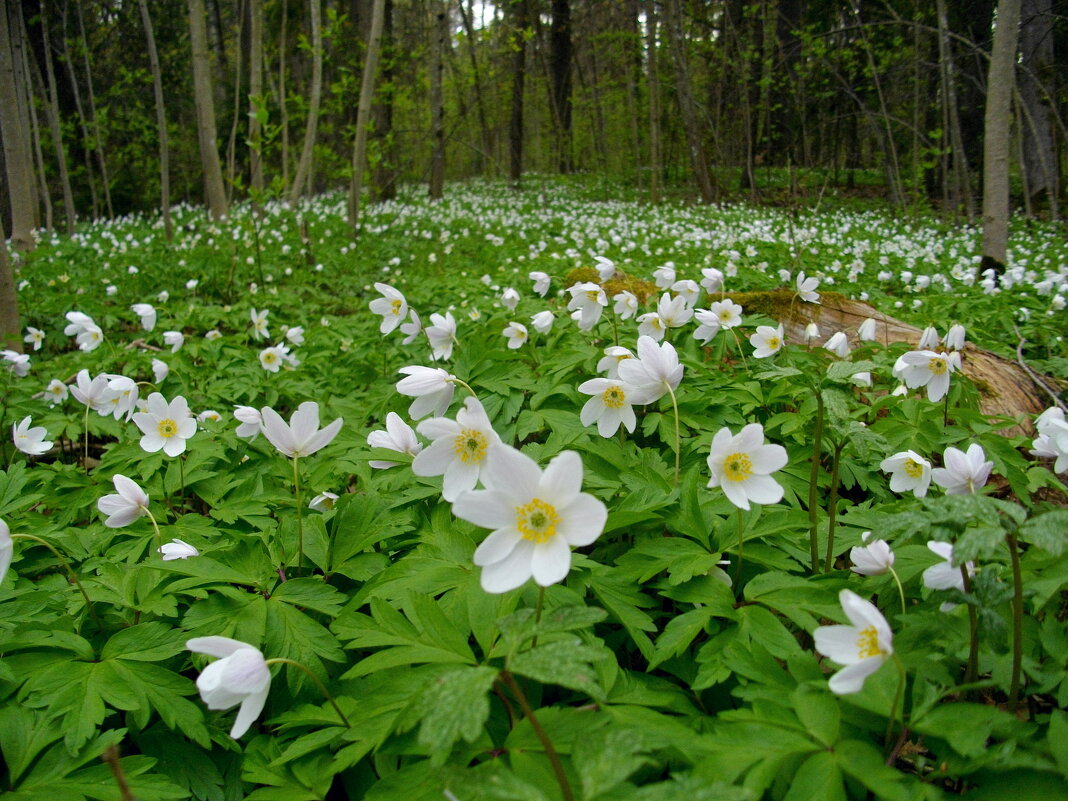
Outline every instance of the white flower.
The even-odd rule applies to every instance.
[[[250,317],[253,328],[253,334],[256,339],[265,339],[269,338],[267,319],[269,312],[268,310],[258,310],[251,308]]]
[[[721,328],[726,329],[730,329],[742,323],[742,317],[743,307],[729,299],[725,299],[720,301],[716,301],[710,304],[710,310],[718,319]]]
[[[520,323],[512,321],[503,330],[503,334],[508,340],[507,347],[514,350],[519,348],[528,340],[528,332],[525,326]]]
[[[673,297],[665,292],[658,301],[657,312],[665,327],[670,328],[677,328],[686,324],[691,318],[694,312],[689,306],[685,296],[679,295]]]
[[[85,352],[89,352],[97,348],[103,341],[103,336],[102,331],[97,325],[92,325],[84,328],[79,331],[76,336],[76,342],[80,350]]]
[[[151,363],[151,367],[154,378],[154,383],[158,385],[169,375],[169,366],[163,361],[159,359],[153,358]]]
[[[534,282],[533,291],[541,297],[545,297],[550,285],[550,277],[547,273],[539,271],[533,271],[528,274],[528,278]]]
[[[277,373],[283,364],[286,362],[289,348],[279,343],[280,344],[264,348],[259,354],[259,360],[263,368],[268,371],[273,373]]]
[[[262,711],[270,688],[271,674],[261,651],[246,643],[221,636],[191,638],[185,645],[191,651],[217,657],[218,661],[207,665],[195,682],[204,703],[212,710],[225,710],[241,704],[230,734],[233,739],[241,738]]]
[[[286,339],[293,345],[300,345],[304,343],[304,328],[300,326],[287,328],[285,335]]]
[[[612,311],[622,320],[626,320],[632,318],[637,313],[638,307],[638,298],[628,290],[624,290],[613,296],[614,306]]]
[[[23,378],[28,374],[30,367],[30,358],[28,355],[5,349],[6,350],[0,351],[0,356],[5,361],[9,363],[9,368],[14,375],[19,378]]]
[[[658,267],[653,272],[653,277],[657,287],[662,290],[670,288],[673,283],[677,280],[677,272],[671,263]]]
[[[819,279],[815,277],[806,277],[803,271],[796,276],[796,291],[799,298],[803,301],[813,303],[819,303],[819,292],[814,291],[819,285]]]
[[[464,492],[474,489],[480,478],[485,481],[484,472],[487,454],[501,442],[479,401],[472,397],[468,397],[463,408],[458,411],[455,421],[442,417],[431,418],[418,424],[417,429],[420,434],[432,440],[431,444],[414,457],[412,471],[419,476],[443,475],[442,497],[452,503]]]
[[[412,419],[417,420],[431,414],[438,417],[442,416],[452,401],[455,389],[454,376],[443,369],[420,366],[407,366],[400,369],[399,373],[406,376],[396,383],[396,390],[403,395],[415,398],[409,408],[409,415]]]
[[[849,590],[843,589],[839,596],[842,608],[852,625],[820,626],[813,633],[815,649],[828,658],[846,666],[831,677],[828,685],[830,690],[839,695],[860,692],[866,678],[875,672],[893,654],[892,632],[885,618],[874,605]]]
[[[169,299],[169,293],[167,290],[163,290],[157,294],[157,301],[161,303],[166,303]]]
[[[868,318],[858,327],[857,336],[859,341],[863,342],[870,341],[874,341],[876,337],[877,321],[873,318]]]
[[[161,393],[154,392],[147,398],[147,411],[133,414],[132,420],[144,434],[139,442],[142,449],[150,453],[158,452],[162,449],[167,456],[176,457],[186,450],[186,440],[193,436],[197,429],[197,422],[190,414],[186,398],[177,395],[169,404]]]
[[[868,576],[883,575],[891,569],[895,561],[895,556],[887,543],[881,539],[868,542],[871,532],[866,531],[861,534],[864,545],[853,547],[850,552],[850,559],[853,565],[850,569],[858,574]]]
[[[62,381],[58,379],[52,379],[49,383],[44,392],[44,396],[50,406],[54,406],[67,399],[69,392],[67,385]]]
[[[944,489],[947,495],[964,494],[974,494],[987,482],[994,462],[986,460],[983,448],[978,443],[972,443],[966,453],[954,447],[947,448],[943,456],[944,467],[932,469],[932,481]]]
[[[940,400],[948,393],[950,382],[950,375],[955,371],[960,369],[960,357],[958,352],[940,353],[929,350],[909,351],[898,358],[893,369],[894,376],[903,381],[909,389],[926,386],[929,401],[936,402]]]
[[[324,491],[313,498],[309,503],[309,508],[322,512],[332,509],[339,496],[335,493],[328,491]]]
[[[45,333],[39,329],[31,326],[26,326],[26,334],[23,340],[26,343],[32,345],[34,351],[39,351],[42,345]]]
[[[163,340],[165,344],[171,346],[171,352],[176,353],[184,344],[184,333],[177,331],[166,331],[163,335]]]
[[[834,334],[824,343],[823,348],[843,359],[849,356],[850,350],[847,335],[843,332],[839,331]]]
[[[604,349],[604,355],[597,363],[596,368],[598,372],[604,372],[608,378],[618,378],[618,366],[623,360],[634,358],[634,354],[627,348],[620,346],[609,346]]]
[[[927,326],[921,333],[918,345],[918,350],[933,350],[939,346],[939,336],[936,328],[932,326]]]
[[[503,291],[500,298],[501,304],[510,311],[514,311],[520,299],[519,293],[513,287],[506,287]]]
[[[600,281],[608,281],[616,274],[616,266],[613,261],[605,257],[599,255],[594,257]]]
[[[175,538],[171,542],[162,544],[157,550],[161,555],[162,561],[169,561],[199,556],[200,554],[196,548],[183,540]]]
[[[810,341],[820,336],[819,326],[815,322],[811,322],[806,325],[805,333],[806,340]]]
[[[639,323],[638,332],[640,336],[649,337],[658,342],[664,339],[666,331],[666,325],[657,312],[651,312],[642,315],[637,318],[637,322]]]
[[[447,360],[451,358],[453,346],[456,338],[456,323],[451,312],[446,312],[445,316],[438,314],[431,314],[430,319],[432,324],[425,329],[429,341],[432,348],[432,361]]]
[[[135,410],[139,396],[139,391],[137,382],[130,378],[119,375],[108,375],[108,388],[111,396],[109,400],[110,412],[114,419],[118,420],[125,415],[128,421]]]
[[[549,310],[545,310],[535,314],[531,318],[531,324],[536,331],[542,334],[548,334],[552,327],[555,320],[553,313]]]
[[[103,523],[107,526],[113,528],[125,527],[148,512],[149,497],[142,488],[131,479],[121,474],[114,474],[113,483],[117,493],[101,497],[97,503],[98,510],[107,517]]]
[[[6,522],[0,519],[0,582],[1,584],[10,566],[13,556],[13,541],[10,534],[10,530]]]
[[[703,268],[701,271],[703,277],[700,283],[701,287],[709,294],[711,294],[722,289],[725,279],[723,272],[715,268]]]
[[[618,365],[618,376],[625,383],[631,386],[630,401],[637,405],[645,405],[653,402],[677,388],[685,370],[679,362],[675,348],[669,343],[658,344],[650,337],[643,336],[638,338],[636,358],[621,360]]]
[[[253,407],[240,405],[235,408],[233,415],[240,424],[236,430],[236,435],[240,437],[246,437],[253,439],[261,432],[262,419],[260,411]]]
[[[452,506],[454,515],[482,527],[494,529],[475,551],[473,562],[483,568],[480,585],[489,593],[502,593],[519,587],[532,577],[539,586],[545,587],[564,580],[570,568],[571,558],[570,548],[589,545],[601,535],[608,513],[603,503],[591,495],[580,492],[583,471],[581,459],[576,452],[566,451],[556,456],[543,472],[531,458],[508,446],[501,445],[491,450],[482,479],[488,489],[463,493]]]
[[[568,302],[567,310],[574,312],[573,316],[578,323],[580,330],[591,330],[599,320],[602,312],[608,301],[604,290],[597,284],[590,282],[582,282],[574,285],[567,290],[573,298]]]
[[[138,303],[131,306],[132,311],[139,316],[142,328],[146,331],[152,331],[156,325],[157,317],[157,313],[155,309],[152,305],[145,303]]]
[[[955,589],[963,592],[965,588],[965,583],[961,568],[953,564],[953,546],[950,542],[928,541],[927,547],[943,560],[925,569],[922,575],[922,579],[925,587],[935,590],[946,590]],[[941,611],[948,612],[955,608],[957,604],[950,602],[943,602],[940,607]],[[975,567],[973,562],[968,562],[963,567],[969,577],[974,575]]]
[[[423,446],[418,440],[415,432],[400,416],[393,412],[388,412],[386,419],[386,429],[373,431],[368,434],[367,445],[373,448],[383,448],[414,456],[421,452]],[[378,460],[370,460],[369,464],[372,468],[381,469],[386,469],[396,466],[397,462]]]
[[[398,327],[408,314],[408,304],[403,294],[389,284],[375,282],[374,287],[382,296],[371,301],[369,305],[372,312],[383,317],[379,329],[380,333],[384,335],[389,333]]]
[[[261,430],[265,437],[284,455],[293,458],[306,457],[316,452],[327,445],[335,438],[343,423],[343,418],[337,418],[323,429],[319,429],[319,403],[311,401],[306,401],[301,403],[293,414],[288,425],[270,406],[264,406],[261,410]]]
[[[189,279],[185,285],[186,289],[191,291],[195,290],[198,285],[199,281],[196,279]]]
[[[762,425],[753,423],[743,427],[739,434],[733,436],[728,427],[721,428],[713,438],[710,454],[707,461],[711,476],[708,487],[721,487],[728,500],[739,508],[750,510],[750,501],[760,504],[777,503],[785,492],[770,474],[784,467],[788,460],[785,448],[775,444],[764,444],[764,433]]]
[[[209,341],[214,341],[222,338],[222,333],[217,329],[212,329],[204,334],[204,338]]]
[[[80,370],[76,377],[76,384],[70,388],[70,393],[80,402],[102,415],[110,414],[109,402],[113,392],[108,388],[109,378],[106,374],[98,375],[92,379],[89,378],[88,370]]]
[[[218,422],[222,420],[222,416],[217,411],[208,409],[201,412],[196,415],[196,419],[201,423],[209,422]]]
[[[611,378],[594,378],[579,384],[578,391],[592,396],[585,404],[580,413],[580,420],[585,427],[597,422],[598,432],[602,437],[612,437],[622,423],[628,432],[633,432],[636,424],[636,419],[632,404],[628,397],[629,389],[625,383]]]
[[[780,323],[776,329],[769,326],[758,326],[755,333],[749,336],[750,343],[755,349],[753,355],[756,359],[769,357],[780,351],[784,344],[784,327]]]
[[[12,434],[15,447],[22,453],[32,456],[39,456],[47,452],[53,445],[53,441],[43,441],[48,432],[41,426],[31,427],[31,416],[27,416],[18,423],[12,425]]]
[[[891,473],[890,488],[893,492],[900,493],[912,491],[916,498],[925,497],[931,481],[931,463],[914,451],[909,450],[897,453],[883,460],[880,464],[880,470]]]
[[[861,371],[856,373],[855,373],[850,377],[850,381],[856,386],[869,388],[873,386],[872,376],[869,371]]]
[[[419,317],[415,310],[410,308],[409,311],[409,322],[402,323],[399,327],[400,331],[406,336],[402,341],[402,344],[412,344],[423,330],[421,322]]]
[[[701,289],[697,282],[690,279],[684,279],[675,282],[671,287],[671,290],[683,298],[687,308],[692,309],[701,294]]]
[[[955,351],[962,351],[965,345],[966,329],[961,324],[953,324],[949,329],[944,339],[944,346]]]

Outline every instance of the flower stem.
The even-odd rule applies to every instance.
[[[735,563],[733,572],[734,574],[732,579],[734,588],[738,590],[740,586],[739,582],[743,561],[744,533],[744,520],[742,514],[742,508],[736,509],[737,524],[738,542],[737,557]]]
[[[895,652],[893,659],[899,674],[899,680],[891,710],[885,737],[885,747],[889,749],[891,745],[894,726],[897,720],[898,708],[903,705],[903,700],[906,683],[906,672],[903,664]],[[902,707],[901,714],[902,720],[904,720],[904,711]]]
[[[680,472],[681,446],[680,425],[679,413],[676,396],[671,386],[665,382],[665,385],[671,398],[674,416],[675,432],[675,456],[674,479],[674,486],[678,487]]]
[[[271,658],[264,661],[269,666],[273,664],[287,664],[298,668],[311,678],[321,692],[333,707],[345,727],[352,728],[350,723],[340,708],[332,695],[318,677],[308,668],[304,665],[296,661],[286,658]]]
[[[179,456],[180,484],[179,509],[180,508],[184,509],[185,505],[185,476],[184,465],[185,455],[184,453]]]
[[[975,682],[978,675],[978,656],[979,646],[977,613],[974,605],[968,602],[969,634],[969,652],[963,681],[966,685]],[[964,592],[970,594],[971,590],[971,583],[966,566],[961,564],[960,569],[963,581]]]
[[[78,577],[67,558],[62,555],[54,546],[45,540],[34,535],[24,533],[12,534],[10,539],[27,539],[44,546],[63,564],[71,579],[83,596],[88,612],[101,631],[105,630],[103,624],[96,612],[93,604]]]
[[[817,406],[811,463],[808,499],[808,507],[810,523],[810,552],[811,568],[814,573],[818,570],[819,561],[818,550],[818,511],[817,504],[819,471],[822,451],[822,441],[824,426],[824,404],[821,392],[817,388],[815,394]]]
[[[150,511],[145,507],[145,513],[148,517],[154,529],[157,549],[157,553],[162,553],[162,535],[158,523]]]
[[[89,470],[88,456],[89,452],[89,444],[88,440],[89,436],[88,429],[89,405],[86,404],[84,416],[83,428],[84,450],[84,458],[83,463],[86,474],[88,474]]]
[[[902,613],[906,615],[906,607],[905,596],[902,584],[896,572],[892,567],[888,567],[888,570],[893,577],[898,589],[901,602]]]
[[[303,560],[303,536],[302,513],[302,505],[301,490],[299,478],[298,457],[294,456],[292,459],[293,477],[295,492],[297,523],[297,551],[296,568],[298,572],[301,569]]]
[[[519,685],[508,671],[501,671],[500,676],[501,680],[507,685],[516,699],[543,747],[549,760],[565,801],[574,801],[574,796],[558,754],[551,740],[538,720],[525,695]]]
[[[471,396],[477,399],[477,395],[475,392],[467,383],[460,379],[454,376],[448,379],[451,382],[459,385],[465,388],[469,392]]]
[[[1010,713],[1015,713],[1018,704],[1021,679],[1022,657],[1023,588],[1018,543],[1015,533],[1009,533],[1006,538],[1009,548],[1014,589],[1012,600],[1012,617],[1013,621],[1012,644],[1012,663],[1008,704]]]
[[[845,442],[835,444],[832,463],[831,482],[828,509],[828,524],[827,547],[825,557],[824,572],[830,572],[833,566],[834,548],[834,539],[836,523],[837,507],[839,484],[839,473],[841,453],[845,446]]]

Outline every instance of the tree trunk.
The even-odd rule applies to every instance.
[[[999,0],[987,85],[987,97],[984,129],[983,190],[983,251],[981,269],[993,268],[997,274],[1006,268],[1009,212],[1009,165],[1011,104],[1015,82],[1015,63],[1020,15],[1020,0]]]
[[[259,213],[263,197],[264,183],[262,160],[263,138],[263,123],[266,118],[266,101],[263,89],[263,0],[249,0],[249,29],[250,47],[249,70],[249,137],[250,181],[253,206]]]
[[[2,218],[0,218],[0,346],[17,351],[22,352],[21,330],[17,299],[16,285],[12,268],[8,253]],[[3,76],[3,57],[0,55],[0,76]],[[0,13],[0,17],[6,17],[5,13]],[[6,23],[0,23],[6,27]]]
[[[968,165],[962,137],[956,88],[956,71],[950,42],[945,0],[937,0],[940,78],[942,86],[943,126],[948,133],[952,162],[951,178],[949,182],[951,188],[950,197],[954,209],[962,208],[969,219],[974,218],[975,210]]]
[[[170,206],[169,150],[165,105],[162,87],[160,66],[152,22],[146,0],[139,0],[140,13],[145,34],[154,91],[156,117],[159,147],[161,211],[163,217],[166,240],[170,242],[173,238],[173,225]]]
[[[492,159],[490,130],[488,126],[479,67],[476,51],[476,38],[471,18],[471,11],[465,7],[464,0],[458,0],[458,5],[468,45],[468,53],[473,75],[475,98],[481,137],[481,148],[478,152],[478,158],[476,162],[476,174],[482,174],[485,161]]]
[[[1019,83],[1019,95],[1023,110],[1024,123],[1022,129],[1025,174],[1030,202],[1037,202],[1043,194],[1047,197],[1051,219],[1059,216],[1058,204],[1059,186],[1051,104],[1056,96],[1054,49],[1054,20],[1052,0],[1023,0],[1021,8]]]
[[[366,48],[366,55],[361,82],[361,90],[358,104],[355,137],[352,162],[352,174],[348,202],[348,223],[355,227],[359,221],[359,208],[366,158],[368,128],[385,13],[385,0],[374,0],[370,30]]]
[[[31,250],[34,246],[33,230],[37,225],[36,207],[34,201],[33,157],[24,123],[27,116],[24,109],[19,108],[20,100],[15,68],[15,51],[11,34],[18,35],[22,32],[11,24],[7,7],[0,7],[0,137],[2,141],[12,224],[12,238],[17,248]]]
[[[657,17],[655,2],[647,8],[647,56],[646,60],[647,74],[649,141],[650,202],[657,205],[660,201],[661,143],[660,113],[660,93],[658,69]]]
[[[447,9],[442,0],[438,0],[434,8],[435,23],[433,29],[432,63],[430,69],[430,78],[431,86],[430,97],[433,149],[430,166],[429,187],[429,197],[434,200],[442,199],[445,176],[445,136],[443,92],[444,53],[447,45],[448,31],[448,18]]]
[[[302,150],[293,184],[290,190],[290,204],[295,205],[303,192],[306,183],[311,184],[312,164],[317,134],[318,119],[321,103],[323,50],[320,0],[310,0],[312,47],[312,82]]]
[[[281,161],[282,179],[282,187],[289,187],[289,126],[287,105],[286,82],[288,42],[288,17],[287,0],[282,0],[281,7],[281,22],[278,49],[279,62],[278,71],[278,100],[280,115]],[[321,93],[321,63],[322,53],[320,24],[319,43],[318,47],[314,44],[315,34],[313,30],[313,50],[318,50],[318,55],[313,52],[313,58],[319,58],[320,82]],[[320,0],[311,0],[312,5],[317,6]],[[312,12],[318,14],[318,7]],[[313,73],[315,68],[313,62]]]
[[[88,92],[90,123],[92,127],[94,145],[100,172],[106,207],[109,218],[114,218],[114,212],[110,192],[110,182],[99,123],[95,106],[95,97],[88,43],[85,31],[81,0],[77,0],[75,4],[77,12],[84,66],[86,71],[86,85]]]
[[[509,126],[510,179],[517,190],[520,186],[523,166],[523,140],[524,126],[523,115],[526,62],[526,30],[529,19],[528,0],[514,0],[514,23],[512,27],[513,43],[511,108]]]
[[[84,157],[87,180],[90,192],[92,215],[94,219],[100,216],[100,209],[92,159],[91,139],[81,98],[81,92],[77,78],[74,60],[66,33],[67,29],[67,5],[63,4],[62,21],[63,61],[67,68],[67,73],[78,117],[78,121],[81,132],[82,153]]]
[[[232,122],[226,148],[226,179],[224,185],[228,204],[232,200],[236,181],[237,157],[237,136],[242,116],[242,83],[244,75],[244,59],[248,47],[246,19],[248,8],[248,0],[238,0],[238,23],[236,56],[234,70]],[[221,22],[218,18],[218,6],[216,2],[216,16],[221,37]]]
[[[568,173],[572,171],[572,62],[571,7],[570,0],[552,0],[550,35],[550,57],[551,95],[556,145],[558,173]]]
[[[702,202],[707,204],[715,201],[717,192],[710,172],[695,100],[693,95],[679,0],[668,0],[665,4],[667,33],[675,68],[677,98],[689,152],[691,164]]]
[[[398,177],[396,152],[393,126],[395,95],[395,76],[397,60],[394,44],[394,0],[386,0],[383,15],[383,28],[379,48],[379,61],[382,65],[379,85],[373,96],[369,145],[373,144],[376,149],[376,156],[371,173],[370,194],[376,203],[395,199]]]
[[[60,112],[57,87],[51,51],[51,44],[48,25],[48,15],[46,5],[42,0],[40,19],[41,20],[44,57],[48,86],[47,96],[49,112],[48,116],[52,138],[55,149],[64,202],[64,210],[67,235],[74,235],[76,222],[76,212],[68,169],[60,122]]]
[[[219,219],[226,216],[228,209],[216,141],[216,130],[210,61],[205,20],[204,0],[188,0],[194,86],[194,98],[196,110],[198,139],[206,199],[212,218]]]
[[[40,123],[34,89],[34,74],[31,70],[28,41],[28,35],[21,7],[16,5],[17,22],[19,29],[18,37],[25,45],[21,48],[22,66],[22,89],[29,112],[30,133],[36,167],[35,171],[38,182],[39,199],[45,209],[45,228],[50,234],[53,230],[53,208],[48,185],[41,141]],[[36,77],[43,94],[45,89],[38,69]]]

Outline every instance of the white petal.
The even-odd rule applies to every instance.
[[[564,508],[558,509],[562,519],[558,526],[558,533],[570,546],[579,547],[591,544],[602,534],[607,518],[607,509],[601,501],[587,493],[581,493]]]
[[[242,702],[230,733],[231,738],[238,739],[245,733],[261,713],[266,701],[269,691],[269,684],[262,691],[247,696]]]
[[[571,554],[567,543],[562,536],[554,536],[544,543],[535,545],[531,560],[531,572],[536,583],[542,587],[549,586],[563,580],[567,575],[570,568]]]
[[[581,457],[575,451],[563,451],[551,460],[540,478],[537,495],[559,509],[571,503],[578,495],[582,486],[583,468]]]
[[[527,540],[521,540],[506,559],[483,567],[480,579],[481,586],[487,592],[496,594],[506,592],[521,586],[532,577],[531,563],[533,552],[534,544]]]
[[[186,648],[191,651],[221,658],[229,656],[241,648],[251,648],[252,646],[244,642],[221,636],[209,636],[189,639],[186,643]]]
[[[818,652],[840,664],[846,665],[853,664],[859,660],[858,637],[859,633],[856,627],[841,625],[818,627],[813,634],[815,647]]]
[[[415,457],[412,463],[413,474],[420,476],[431,476],[442,475],[456,459],[456,455],[454,443],[450,438],[440,438],[435,441]]]
[[[744,482],[744,491],[750,501],[760,504],[771,504],[779,502],[783,497],[784,489],[773,477],[766,475],[754,475]]]
[[[483,472],[482,479],[487,488],[505,492],[520,505],[527,502],[537,494],[542,471],[532,459],[512,447],[502,444],[496,444],[490,448],[486,458],[486,468]]]
[[[504,527],[491,532],[487,537],[476,549],[473,556],[473,563],[477,566],[485,566],[499,562],[507,558],[522,539],[522,534],[513,526]]]
[[[863,688],[863,684],[866,678],[877,670],[882,664],[884,660],[878,657],[871,657],[850,665],[837,672],[829,681],[828,688],[833,692],[840,695],[858,692]]]
[[[494,490],[469,491],[457,498],[452,507],[453,514],[457,517],[484,528],[496,529],[515,526],[517,518],[516,505],[513,499],[506,493]]]

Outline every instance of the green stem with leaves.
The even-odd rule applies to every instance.
[[[904,692],[907,678],[905,668],[899,656],[895,653],[893,656],[893,660],[898,670],[899,676],[899,680],[891,710],[885,737],[885,744],[888,749],[892,742],[893,729],[897,719],[899,707],[903,706]],[[901,719],[904,720],[904,711],[902,707],[901,712]]]
[[[738,542],[737,557],[735,561],[732,580],[734,588],[738,590],[740,586],[739,581],[743,563],[743,558],[744,536],[745,522],[743,516],[743,510],[739,507],[736,511]]]
[[[678,486],[680,474],[681,444],[680,423],[679,411],[676,396],[672,387],[665,382],[666,387],[671,399],[674,417],[675,449],[674,486]]]
[[[500,676],[501,680],[509,689],[519,704],[546,753],[565,801],[574,801],[574,796],[557,751],[547,733],[540,723],[521,688],[512,675],[507,671],[501,671]]]
[[[888,567],[888,571],[892,576],[897,586],[901,603],[902,615],[906,614],[906,605],[905,596],[902,584],[898,575],[892,567]]]
[[[11,534],[11,539],[26,539],[44,546],[63,564],[71,579],[82,595],[89,613],[101,631],[105,630],[103,624],[98,616],[91,600],[67,558],[62,554],[51,544],[45,540],[34,535],[23,533]]]
[[[816,387],[815,396],[817,406],[811,463],[808,499],[808,508],[810,524],[810,557],[812,573],[816,573],[819,567],[818,542],[818,482],[822,451],[822,443],[825,412],[823,399],[820,390]]]
[[[302,568],[303,556],[303,527],[302,514],[303,510],[299,474],[299,458],[295,456],[292,459],[293,480],[295,492],[296,513],[297,527],[297,545],[296,570],[298,571]]]
[[[828,506],[828,526],[827,545],[825,557],[824,572],[830,572],[833,566],[834,552],[834,542],[836,523],[839,482],[840,456],[847,442],[843,442],[835,444],[832,463],[831,482]]]
[[[271,658],[264,661],[267,666],[275,664],[287,664],[298,668],[308,675],[320,691],[333,707],[335,711],[345,727],[351,728],[351,724],[338,705],[335,699],[322,682],[311,670],[304,665],[296,661],[285,658]]]

